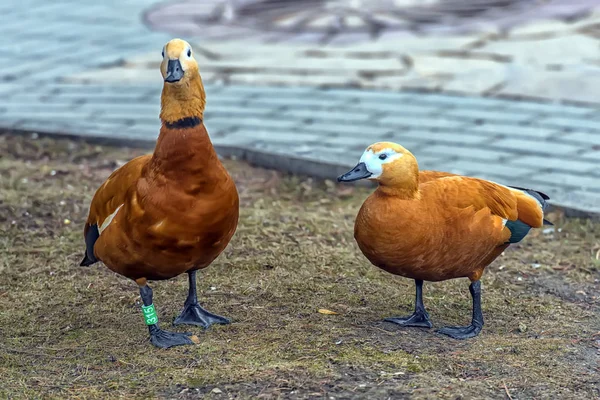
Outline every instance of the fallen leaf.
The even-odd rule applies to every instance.
[[[339,313],[326,309],[319,309],[318,312],[322,314],[329,315],[336,315]]]

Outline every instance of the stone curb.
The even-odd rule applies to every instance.
[[[322,162],[318,160],[301,158],[297,157],[252,149],[241,146],[215,145],[216,152],[222,157],[244,161],[256,166],[292,174],[326,180],[330,180],[338,184],[335,178],[349,170],[352,166]],[[57,138],[77,139],[87,143],[110,146],[124,146],[150,150],[154,148],[155,140],[136,139],[124,137],[114,138],[99,136],[82,136],[72,133],[34,130],[24,130],[4,129],[0,127],[0,135],[7,134],[29,135],[35,133],[41,136]],[[572,204],[566,201],[551,201],[549,211],[561,211],[566,217],[591,219],[600,221],[600,212],[591,211],[580,208],[577,204]],[[366,181],[362,186],[374,186]]]

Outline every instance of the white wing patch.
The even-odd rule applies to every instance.
[[[100,234],[108,227],[113,220],[116,215],[123,205],[122,203],[119,207],[105,219],[98,229]]]

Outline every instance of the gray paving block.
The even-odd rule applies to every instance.
[[[376,114],[377,113],[385,113],[389,115],[416,116],[416,115],[423,116],[434,116],[441,113],[444,107],[439,107],[423,105],[418,105],[398,101],[400,102],[378,103],[362,102],[354,103],[350,106],[344,108],[347,112],[364,113]]]
[[[215,104],[209,108],[207,107],[205,114],[207,118],[211,116],[229,117],[248,116],[252,116],[263,117],[269,114],[272,114],[278,110],[273,107],[255,107],[247,105],[243,107],[235,106],[229,106],[221,104]]]
[[[471,160],[481,160],[491,162],[496,162],[510,154],[508,154],[504,151],[496,149],[492,149],[488,147],[484,148],[477,146],[469,147],[471,146],[456,146],[444,144],[444,145],[439,144],[426,147],[424,151],[429,155],[433,155],[443,157],[451,157],[459,159]]]
[[[458,108],[449,110],[443,113],[444,116],[453,117],[451,118],[467,119],[473,121],[477,120],[482,121],[498,121],[506,123],[523,123],[532,120],[537,114],[523,111],[517,111],[507,112],[494,109],[486,110],[467,108]]]
[[[578,158],[588,161],[587,160],[598,162],[599,168],[600,166],[600,149],[596,150],[590,150],[583,152],[578,155]]]
[[[297,124],[299,132],[300,131],[316,132],[324,137],[333,134],[341,136],[366,137],[375,142],[387,140],[391,137],[394,129],[388,127],[374,126],[367,123],[360,124],[360,123],[326,121],[325,121],[318,121],[308,124],[301,123]]]
[[[537,121],[535,123],[543,126],[556,127],[560,128],[564,130],[572,130],[595,131],[597,132],[600,131],[600,121],[596,120],[592,120],[587,118],[577,118],[567,117],[561,116],[563,117],[556,117],[544,118]]]
[[[593,191],[600,192],[600,188],[598,185],[598,178],[590,175],[561,173],[555,172],[551,174],[537,174],[531,177],[531,179],[536,181],[563,186],[569,188],[592,190]]]
[[[600,134],[596,133],[576,132],[577,133],[572,133],[561,135],[560,140],[570,141],[581,142],[582,145],[596,145],[600,146]]]
[[[222,119],[212,119],[209,121],[204,121],[205,126],[209,133],[217,133],[232,132],[236,130],[238,126],[237,126],[235,122],[230,119],[224,118]]]
[[[415,104],[441,105],[458,109],[494,109],[499,110],[504,108],[511,104],[510,100],[483,97],[473,96],[463,96],[433,93],[424,93],[414,92],[410,98],[410,101]]]
[[[316,135],[311,134],[286,131],[278,131],[270,129],[256,129],[240,128],[228,136],[237,137],[244,137],[254,142],[259,141],[265,141],[273,143],[284,143],[292,146],[296,144],[300,145],[309,143],[315,145],[319,142],[320,138]]]
[[[374,142],[367,137],[358,137],[336,136],[335,137],[329,136],[325,136],[321,137],[317,135],[319,139],[318,146],[324,146],[328,148],[333,148],[338,150],[342,152],[346,151],[350,154],[355,154],[357,161],[366,148]]]
[[[342,99],[350,98],[362,102],[376,104],[380,103],[387,104],[390,102],[401,101],[414,97],[412,93],[376,90],[370,90],[338,89],[324,89],[320,91],[329,96],[330,96]]]
[[[233,104],[246,103],[252,100],[253,96],[249,93],[225,93],[209,91],[207,89],[206,94],[207,102],[207,106],[218,103],[223,104]]]
[[[441,118],[428,117],[424,116],[415,116],[393,115],[387,115],[378,119],[379,126],[400,127],[428,129],[457,129],[465,126],[467,122],[463,121]]]
[[[292,109],[318,109],[342,108],[346,109],[348,104],[350,104],[351,99],[339,99],[328,97],[286,97],[280,98],[271,96],[267,97],[263,95],[259,95],[249,101],[253,106],[280,107],[286,107]]]
[[[525,138],[529,137],[534,138],[547,138],[557,134],[560,130],[546,127],[521,125],[510,123],[498,123],[486,121],[484,124],[478,125],[472,125],[467,129],[474,134],[481,134],[488,137],[497,135],[521,137]]]
[[[396,141],[401,144],[406,140],[416,140],[422,143],[444,143],[453,144],[458,146],[466,144],[475,145],[484,143],[490,140],[486,136],[475,134],[465,134],[463,130],[449,131],[414,130],[408,129],[410,130],[401,130],[394,132],[389,141]]]
[[[305,120],[311,120],[317,122],[330,121],[353,122],[365,123],[369,121],[370,116],[365,114],[358,114],[335,110],[330,111],[322,110],[288,109],[279,114],[282,117],[287,117],[302,121]]]
[[[485,178],[492,176],[500,176],[508,178],[532,174],[537,170],[524,167],[509,165],[503,162],[490,162],[471,160],[462,159],[451,162],[447,171],[449,172],[476,177]]]
[[[160,103],[158,102],[151,103],[141,102],[121,102],[117,101],[113,102],[86,101],[80,103],[79,109],[86,111],[100,112],[105,113],[113,113],[116,115],[124,115],[133,118],[144,118],[151,116],[158,118],[160,110]]]
[[[264,87],[249,85],[223,85],[222,93],[231,94],[235,93],[244,94],[250,94],[258,96],[272,97],[277,98],[281,96],[300,96],[317,95],[318,91],[311,87],[295,87],[273,86],[262,86]]]
[[[548,116],[567,117],[581,117],[593,115],[600,112],[598,108],[593,107],[566,105],[568,104],[538,102],[518,101],[514,101],[505,108],[506,111],[526,111],[533,112],[537,114],[543,114]]]
[[[55,117],[54,119],[63,117],[67,119],[72,119],[76,113],[75,117],[80,119],[88,113],[77,112],[79,106],[67,104],[46,104],[40,103],[34,104],[30,103],[10,102],[2,105],[6,112],[8,114],[24,116],[30,119],[36,119],[41,118],[42,115],[51,115]]]
[[[289,119],[283,119],[279,117],[267,118],[259,118],[254,115],[235,117],[235,118],[219,116],[213,116],[207,113],[205,115],[205,122],[209,127],[212,122],[224,124],[229,123],[237,127],[243,127],[260,128],[278,130],[286,130],[291,129],[299,125],[298,121]]]
[[[561,157],[559,158],[555,155],[543,157],[544,156],[538,156],[529,155],[512,158],[509,164],[524,166],[534,169],[564,170],[565,171],[581,173],[591,172],[600,167],[596,162],[583,160],[576,156],[572,159]]]
[[[531,154],[546,154],[551,155],[575,153],[576,152],[583,149],[583,147],[570,144],[559,143],[539,140],[528,140],[517,138],[506,138],[502,139],[496,140],[490,144],[491,147],[513,152],[517,154],[522,154],[526,153]]]

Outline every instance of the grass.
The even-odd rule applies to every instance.
[[[489,267],[483,278],[483,308],[487,324],[479,337],[463,342],[437,335],[434,330],[402,329],[380,321],[385,317],[412,312],[414,291],[413,282],[386,273],[370,265],[360,253],[352,238],[354,216],[370,190],[284,175],[233,161],[225,162],[237,181],[241,199],[241,220],[235,237],[223,255],[209,268],[199,274],[199,299],[207,309],[234,319],[232,325],[212,327],[206,331],[193,327],[186,328],[201,337],[199,345],[162,350],[154,348],[148,342],[136,285],[99,264],[89,268],[77,267],[83,253],[82,228],[93,192],[117,165],[144,151],[133,149],[102,147],[73,141],[2,135],[0,143],[0,398],[255,398],[519,398],[599,398],[600,313],[600,223],[587,220],[567,220],[557,213],[548,217],[556,223],[555,232],[534,232]],[[435,326],[465,323],[469,320],[471,303],[466,279],[424,285],[425,302]],[[162,326],[166,328],[181,309],[188,288],[185,277],[151,284]],[[318,313],[318,309],[334,310],[334,316]]]

